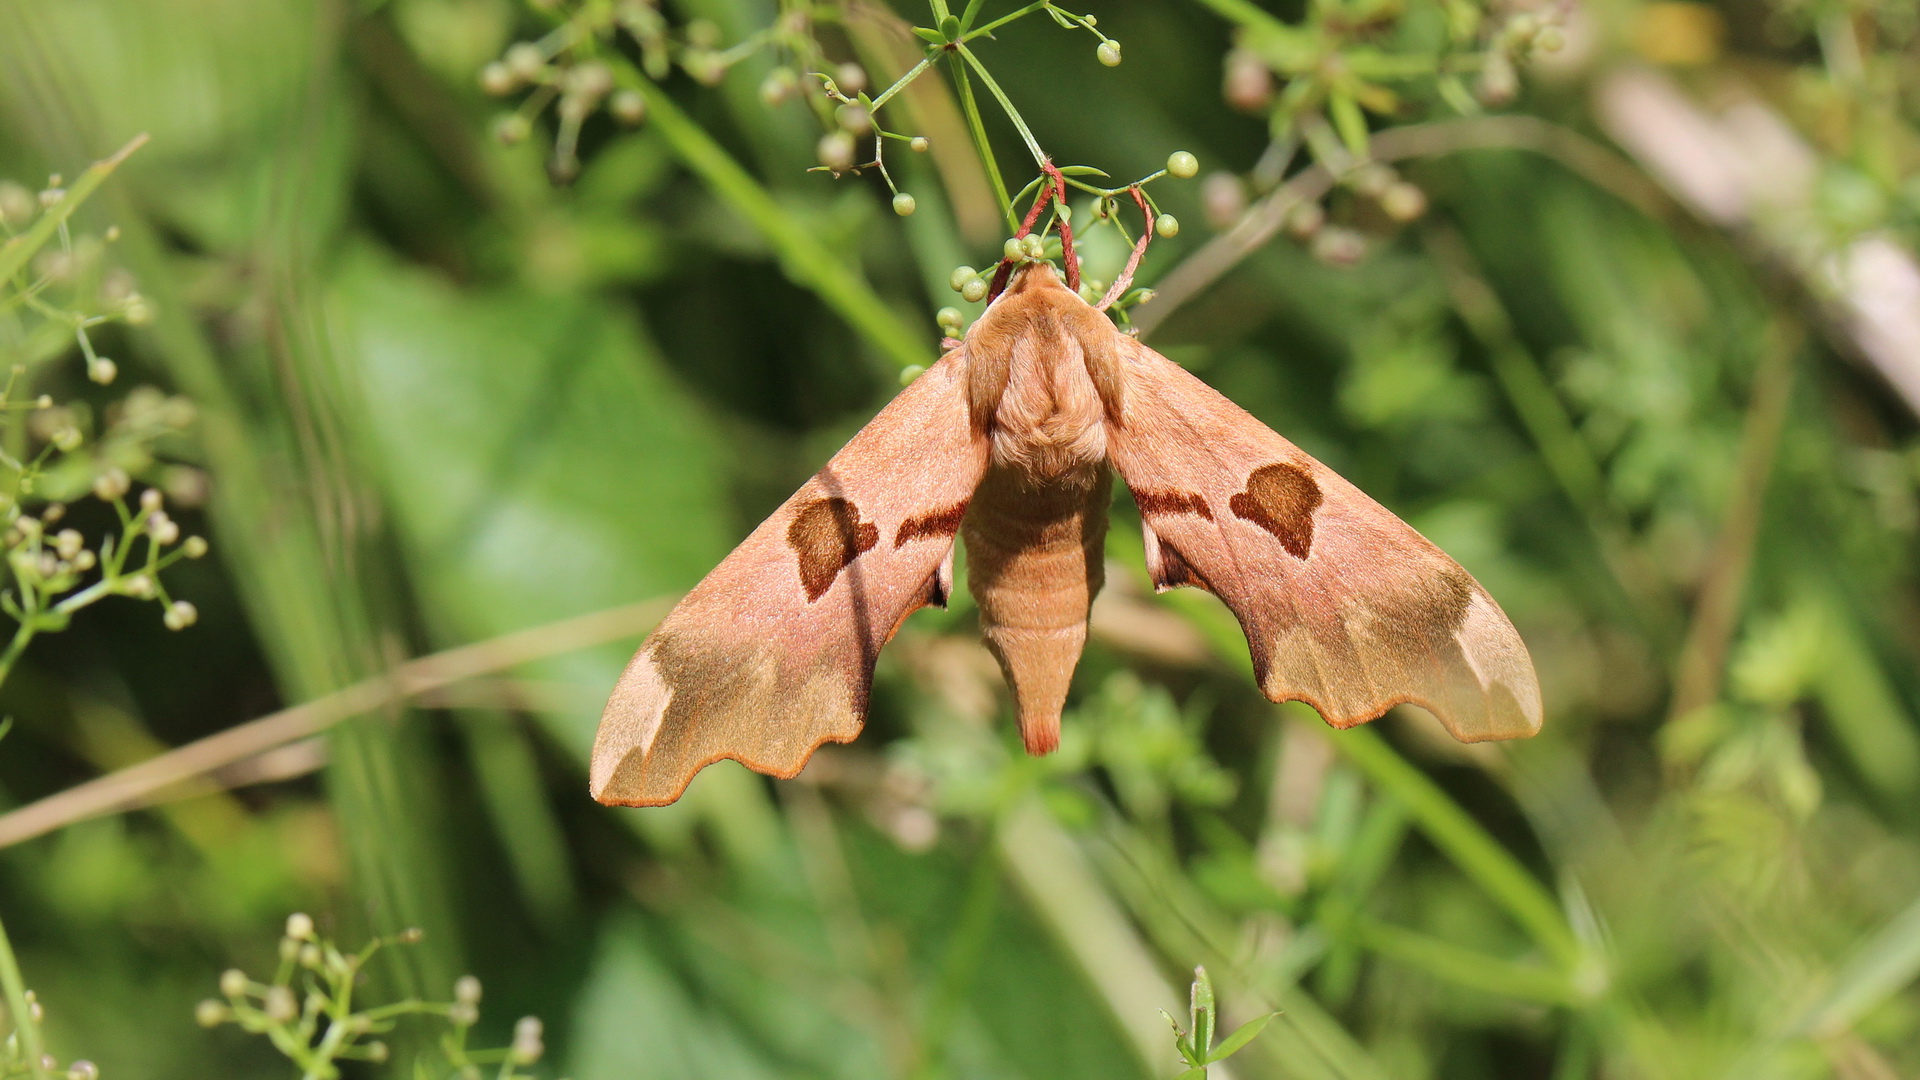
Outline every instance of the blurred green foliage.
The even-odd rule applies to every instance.
[[[377,955],[358,1002],[448,1001],[468,971],[488,987],[476,1044],[510,1045],[515,1015],[545,1017],[543,1076],[1164,1078],[1189,1067],[1162,1019],[1194,964],[1210,971],[1221,1033],[1278,1013],[1215,1077],[1887,1077],[1920,1071],[1919,443],[1911,407],[1863,363],[1808,258],[1868,235],[1911,246],[1920,220],[1920,32],[1900,2],[1090,2],[1099,34],[1034,15],[974,41],[971,91],[942,62],[886,108],[886,129],[930,141],[860,174],[815,172],[842,117],[805,69],[872,96],[923,58],[945,15],[989,21],[1018,7],[734,0],[515,5],[511,0],[0,0],[0,176],[28,195],[149,134],[69,223],[138,287],[142,318],[89,330],[124,379],[191,400],[196,422],[140,467],[204,470],[205,504],[169,507],[212,555],[167,571],[199,625],[169,634],[147,608],[113,599],[31,645],[1,690],[0,800],[15,808],[425,655],[687,588],[888,398],[899,367],[933,358],[955,265],[992,265],[1008,229],[999,197],[1033,177],[1025,145],[980,81],[987,72],[1050,155],[1130,178],[1194,153],[1200,176],[1155,182],[1157,204],[1187,224],[1146,253],[1150,340],[1409,520],[1471,569],[1513,616],[1542,671],[1548,729],[1526,745],[1456,747],[1417,711],[1344,733],[1257,695],[1233,620],[1206,595],[1147,596],[1138,529],[1118,506],[1110,578],[1056,756],[1024,759],[967,603],[915,616],[881,658],[869,731],[780,784],[718,764],[671,809],[611,812],[586,798],[584,763],[602,700],[637,639],[607,640],[369,709],[334,728],[0,851],[0,907],[57,1063],[86,1057],[117,1078],[290,1075],[269,1044],[193,1023],[223,969],[272,970],[286,913],[307,910],[336,941],[428,929],[420,945]],[[1794,259],[1692,213],[1595,105],[1609,76],[1653,65],[1696,100],[1746,93],[1807,145],[1816,179]],[[87,401],[80,353],[5,326],[34,394]],[[1084,238],[1090,275],[1110,282],[1128,245],[1104,229]],[[545,43],[509,85],[489,72],[523,42]],[[391,1069],[431,1057],[397,1031]],[[1233,241],[1266,212],[1283,213],[1256,244]],[[76,528],[115,527],[76,503]]]

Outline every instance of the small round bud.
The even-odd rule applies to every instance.
[[[68,1080],[98,1080],[100,1071],[97,1065],[89,1060],[83,1059],[77,1059],[68,1066],[67,1073]]]
[[[104,239],[109,243],[116,243],[120,240],[122,235],[120,227],[116,224],[108,227],[104,234]]]
[[[1021,239],[1022,252],[1025,258],[1034,261],[1038,261],[1044,258],[1046,242],[1044,237],[1037,233],[1031,233]]]
[[[424,937],[424,931],[418,927],[409,927],[396,934],[396,940],[401,944],[418,944]]]
[[[568,89],[573,93],[592,99],[600,98],[612,90],[614,81],[611,69],[602,61],[588,61],[575,66],[568,74]]]
[[[639,92],[629,89],[623,89],[614,93],[609,103],[610,112],[618,121],[629,126],[636,126],[644,120],[646,113],[646,100]]]
[[[104,357],[96,357],[88,362],[88,378],[95,383],[102,385],[111,384],[117,376],[118,371],[117,364],[111,359]]]
[[[186,558],[197,559],[206,555],[209,549],[208,541],[204,537],[198,536],[189,536],[182,545],[182,551]]]
[[[50,209],[58,205],[65,197],[66,191],[57,184],[57,176],[55,182],[38,194],[38,200],[42,208]]]
[[[870,111],[866,106],[856,103],[840,105],[835,111],[835,122],[844,130],[853,134],[863,134],[872,130],[873,123]]]
[[[246,993],[250,981],[244,972],[236,968],[224,970],[219,980],[219,988],[222,994],[230,998],[240,997]]]
[[[52,407],[53,403],[52,397],[46,394],[42,394],[37,397],[34,402],[34,407],[40,409],[47,409]]]
[[[93,493],[104,501],[111,501],[124,497],[130,489],[131,479],[123,469],[113,466],[97,477],[93,484]]]
[[[154,305],[141,295],[136,294],[128,298],[122,310],[122,317],[129,325],[142,326],[151,322],[155,313]]]
[[[1234,49],[1228,53],[1224,66],[1222,93],[1227,103],[1237,109],[1247,112],[1257,112],[1266,109],[1272,102],[1274,91],[1274,76],[1266,61],[1259,53],[1245,49]]]
[[[763,104],[769,107],[780,105],[791,97],[796,87],[796,77],[791,69],[781,67],[773,70],[761,82],[758,93]]]
[[[472,1003],[464,1002],[456,1002],[448,1007],[447,1017],[450,1022],[459,1027],[469,1027],[478,1022],[479,1014],[477,1006]]]
[[[961,323],[964,317],[962,312],[958,309],[950,306],[939,308],[936,314],[936,321],[942,328],[957,328]]]
[[[58,1067],[58,1059],[48,1052],[40,1057],[40,1064],[42,1069],[47,1072],[54,1072]],[[36,1021],[40,1018],[36,1016]]]
[[[283,1024],[293,1020],[299,1015],[299,1005],[293,993],[288,987],[277,985],[269,988],[265,995],[262,1010],[269,1020]]]
[[[1354,230],[1341,227],[1323,228],[1313,239],[1311,249],[1313,256],[1321,262],[1334,266],[1351,266],[1360,261],[1366,253],[1366,241],[1363,235]]]
[[[1427,196],[1418,186],[1401,180],[1390,186],[1379,198],[1380,206],[1388,216],[1401,223],[1411,222],[1424,214],[1428,205]]]
[[[1292,208],[1285,217],[1284,227],[1288,234],[1298,240],[1306,240],[1317,234],[1325,223],[1327,213],[1319,202],[1303,202]]]
[[[0,223],[17,226],[23,224],[34,216],[36,212],[33,195],[26,187],[14,182],[0,182]]]
[[[482,1000],[483,988],[479,979],[469,973],[458,978],[454,985],[453,992],[456,1001],[468,1004],[477,1004]]]
[[[52,433],[49,440],[53,446],[63,452],[70,452],[82,445],[84,438],[79,429],[71,425],[63,425]]]
[[[1479,77],[1476,94],[1483,103],[1496,106],[1507,104],[1517,95],[1519,86],[1518,75],[1510,59],[1503,52],[1493,51],[1488,53]]]
[[[522,1018],[516,1023],[510,1052],[514,1059],[523,1064],[530,1064],[538,1060],[544,1052],[543,1037],[543,1025],[537,1017],[528,1016]]]
[[[315,933],[315,925],[313,919],[305,913],[298,912],[288,915],[285,926],[285,936],[298,940],[308,940],[313,938]]]
[[[76,553],[71,561],[73,569],[83,573],[92,570],[97,564],[97,557],[93,551],[84,549]]]
[[[143,573],[133,575],[127,578],[122,588],[126,595],[139,599],[148,599],[155,595],[156,589],[154,579],[148,575]]]
[[[1220,171],[1209,174],[1202,182],[1200,194],[1204,217],[1214,229],[1223,229],[1230,227],[1246,210],[1247,198],[1245,186],[1238,175],[1230,172]]]
[[[902,387],[909,385],[925,372],[926,368],[924,365],[914,364],[902,368],[899,374],[899,382]]]
[[[1168,173],[1177,178],[1190,178],[1196,175],[1199,165],[1196,157],[1192,153],[1184,151],[1177,151],[1169,156],[1166,166]]]
[[[895,214],[902,217],[911,216],[916,210],[916,201],[910,193],[900,192],[894,195],[892,201],[892,207]]]
[[[503,63],[509,74],[518,81],[531,82],[539,78],[544,71],[547,62],[545,54],[537,45],[527,42],[519,42],[509,47],[504,54]]]
[[[1096,56],[1100,64],[1109,67],[1116,67],[1122,62],[1121,47],[1117,41],[1108,40],[1103,42],[1096,48]]]
[[[833,172],[840,172],[851,168],[854,163],[855,146],[852,136],[842,129],[825,134],[817,144],[817,156],[822,165]]]
[[[298,950],[297,957],[299,965],[312,970],[319,970],[323,968],[327,959],[322,949],[317,944],[309,942],[301,945]]]
[[[1003,255],[1006,259],[1019,261],[1025,257],[1025,249],[1021,238],[1009,238],[1003,245]]]
[[[915,136],[909,140],[909,146],[912,151],[919,153],[924,153],[928,151],[930,147],[930,141],[924,136]]]
[[[961,294],[963,299],[971,303],[976,303],[985,299],[989,286],[987,281],[978,276],[962,285]]]
[[[1162,213],[1155,219],[1155,231],[1159,235],[1171,238],[1177,236],[1180,230],[1180,224],[1177,218],[1170,214]]]
[[[375,1040],[366,1044],[365,1048],[368,1060],[376,1064],[386,1062],[390,1056],[389,1046],[383,1041]]]
[[[492,133],[494,138],[504,145],[514,145],[525,141],[531,133],[531,123],[526,117],[516,113],[502,113],[492,123]]]
[[[278,951],[280,959],[284,962],[294,962],[299,958],[303,948],[301,943],[293,939],[282,937],[279,942]]]
[[[516,76],[503,62],[490,62],[482,68],[479,79],[481,87],[485,93],[494,96],[503,96],[513,91],[518,83]]]
[[[147,530],[154,540],[162,546],[167,546],[177,542],[180,536],[179,524],[164,514],[155,514],[148,519]]]
[[[40,516],[43,522],[50,525],[59,521],[64,517],[65,505],[61,503],[50,503],[42,509]]]
[[[178,631],[183,630],[197,622],[198,613],[194,605],[187,601],[181,600],[169,605],[163,617],[163,623],[168,629]]]
[[[213,1028],[231,1019],[231,1012],[224,1003],[211,999],[207,999],[200,1002],[195,1008],[195,1020],[202,1027]]]
[[[142,510],[151,513],[161,510],[164,504],[164,496],[158,488],[151,488],[144,489],[139,499],[139,504]]]
[[[1533,47],[1543,53],[1555,53],[1564,48],[1566,41],[1564,31],[1556,26],[1546,26],[1533,39]]]
[[[858,63],[846,62],[837,66],[834,73],[834,80],[844,94],[855,95],[866,89],[868,85],[867,72]]]
[[[55,537],[55,546],[60,558],[68,560],[73,559],[84,546],[84,538],[77,530],[69,529],[63,529]]]
[[[957,292],[965,288],[966,283],[978,277],[978,271],[972,266],[963,265],[955,268],[950,274],[948,287]]]

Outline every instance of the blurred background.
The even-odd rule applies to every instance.
[[[876,169],[849,172],[817,71],[874,95],[918,60],[939,15],[907,0],[586,0],[0,0],[0,305],[10,617],[27,625],[0,684],[0,909],[58,1068],[85,1057],[109,1078],[302,1075],[272,1043],[195,1011],[230,967],[270,980],[291,911],[346,948],[414,926],[425,936],[370,961],[361,1001],[452,1000],[462,973],[484,985],[474,1045],[506,1046],[522,1014],[545,1020],[542,1077],[1169,1077],[1183,1068],[1161,1008],[1182,1016],[1192,967],[1206,964],[1230,1026],[1281,1013],[1215,1076],[1327,1078],[1896,1077],[1920,1073],[1920,601],[1915,575],[1920,473],[1920,16],[1909,0],[1089,1],[1097,31],[1036,12],[968,45],[1055,161],[1099,167],[1123,185],[1190,151],[1199,175],[1151,183],[1165,223],[1138,276],[1159,295],[1127,313],[1151,342],[1403,516],[1477,575],[1515,620],[1541,671],[1547,728],[1526,744],[1460,747],[1417,709],[1344,733],[1256,693],[1237,626],[1208,595],[1149,595],[1132,504],[1117,496],[1109,576],[1056,756],[1026,760],[968,602],[914,616],[881,657],[868,730],[783,783],[722,762],[670,809],[607,810],[587,798],[585,761],[606,691],[650,624],[936,354],[955,266],[990,266],[1010,232],[966,117],[976,106],[1007,189],[1033,177],[1031,158],[978,72],[962,94],[942,62],[888,107],[890,178],[916,205],[902,218]],[[348,1074],[455,1075],[429,1016],[395,1030],[393,1064],[347,1064]],[[1083,232],[1090,276],[1111,281],[1128,241],[1110,227]],[[147,134],[111,175],[83,169]],[[222,742],[196,741],[318,699]],[[123,772],[179,746],[169,771]]]

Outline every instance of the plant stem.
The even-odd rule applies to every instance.
[[[51,1075],[43,1066],[42,1060],[45,1052],[38,1027],[32,1017],[31,1008],[16,957],[4,926],[0,924],[0,992],[4,992],[6,1004],[13,1021],[14,1031],[25,1054],[31,1075],[37,1080],[45,1080]]]
[[[956,50],[974,69],[984,84],[997,100],[1022,137],[1037,165],[1044,165],[1048,159],[1022,117],[1009,98],[974,54],[963,45],[956,45]]]
[[[955,59],[952,68],[956,87],[970,134],[989,178],[1009,231],[1017,229],[1018,221],[1012,202],[990,144],[964,65]]]

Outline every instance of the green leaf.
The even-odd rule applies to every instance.
[[[1242,1025],[1226,1037],[1208,1056],[1208,1062],[1217,1062],[1225,1059],[1243,1048],[1257,1036],[1271,1020],[1280,1014],[1276,1011],[1255,1018]]]
[[[915,26],[911,29],[915,35],[934,45],[944,45],[947,39],[936,29]]]
[[[1063,176],[1097,176],[1103,178],[1109,178],[1110,174],[1095,167],[1084,165],[1060,166],[1058,170]]]
[[[1363,113],[1351,88],[1344,86],[1336,86],[1331,90],[1328,101],[1330,117],[1335,128],[1349,151],[1356,157],[1365,160],[1369,155],[1369,132]]]
[[[1175,1080],[1203,1080],[1207,1075],[1207,1068],[1203,1065],[1197,1065],[1180,1072]]]

